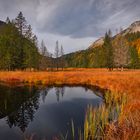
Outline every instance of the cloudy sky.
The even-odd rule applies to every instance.
[[[31,24],[35,33],[38,37],[39,41],[44,40],[49,51],[53,52],[55,45],[57,39],[61,45],[62,44],[66,53],[87,48],[93,41],[100,37],[104,35],[104,33],[110,28],[114,33],[117,28],[119,29],[120,27],[125,28],[129,26],[133,22],[140,19],[140,0],[0,0],[0,20],[5,20],[8,15],[12,19],[16,17],[20,10],[22,11],[27,20],[29,24]]]

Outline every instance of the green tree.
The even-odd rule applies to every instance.
[[[9,18],[6,19],[6,23],[3,24],[0,28],[0,69],[9,70],[21,69],[30,68],[38,68],[39,58],[39,54],[37,46],[37,37],[32,33],[32,29],[30,25],[27,27],[26,34],[23,32],[25,28],[23,28],[26,22],[24,21],[26,21],[22,14],[23,13],[20,13],[14,22],[11,22]]]
[[[0,39],[0,59],[1,57],[0,65],[1,69],[14,70],[17,66],[18,57],[19,53],[18,49],[18,45],[19,39],[18,41],[19,34],[17,30],[13,24],[13,23],[10,22],[9,18],[6,19],[9,19],[5,21],[8,21],[7,24],[5,24],[1,30]]]
[[[24,62],[24,58],[26,54],[25,53],[24,48],[25,44],[23,43],[25,43],[24,39],[28,31],[27,21],[26,21],[25,17],[24,17],[22,12],[19,12],[18,16],[15,18],[14,23],[19,32],[20,36],[18,37],[20,38],[19,45],[19,49],[18,49],[20,53],[20,59],[19,63],[20,67],[22,70],[26,68],[26,65],[24,65],[25,63]]]
[[[135,46],[134,47],[130,47],[130,51],[131,61],[130,59],[131,63],[130,61],[130,67],[136,69],[136,68],[140,68],[140,59],[138,53],[138,51]]]
[[[113,49],[111,35],[111,31],[109,30],[105,35],[104,43],[103,48],[104,46],[105,54],[106,66],[109,70],[113,70],[114,63],[113,62],[113,56],[114,58],[113,53]]]
[[[26,19],[24,18],[26,17],[24,17],[22,12],[19,12],[18,16],[15,18],[14,23],[16,27],[21,35],[25,36],[28,28]]]

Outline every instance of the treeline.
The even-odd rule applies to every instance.
[[[140,32],[135,33],[131,33],[124,35],[120,34],[122,33],[117,34],[114,38],[113,36],[112,38],[111,31],[108,31],[105,35],[104,40],[104,44],[101,46],[96,47],[74,53],[69,54],[65,56],[65,58],[68,67],[83,67],[88,68],[86,67],[93,68],[91,67],[98,68],[107,68],[110,70],[112,70],[114,68],[119,68],[123,69],[124,67],[127,68],[134,68],[132,69],[140,68],[140,57],[138,52],[138,48],[134,45],[133,41],[135,41],[138,39],[140,39]]]
[[[64,67],[68,67],[97,68],[108,68],[110,71],[114,68],[132,68],[137,69],[135,68],[140,68],[140,52],[137,51],[140,50],[139,44],[140,40],[140,32],[126,34],[126,35],[122,34],[122,31],[113,38],[110,29],[105,35],[104,40],[104,44],[100,46],[68,54],[64,56],[64,50],[62,45],[59,45],[59,41],[56,41],[56,45],[53,54],[48,51],[44,41],[41,42],[41,45],[38,45],[37,37],[32,31],[32,27],[27,22],[21,11],[16,18],[12,20],[7,18],[5,23],[3,22],[0,23],[0,70],[9,70],[7,71],[16,70],[63,70]]]
[[[11,21],[10,20],[9,18],[6,19],[6,23],[0,27],[0,69],[3,70],[14,70],[19,69],[23,70],[27,68],[36,68],[37,70],[39,62],[38,61],[39,55],[37,45],[37,38],[32,32],[32,30],[31,25],[28,25],[25,18],[22,13],[21,11],[16,18]]]
[[[63,57],[64,53],[63,46],[59,47],[59,44],[57,40],[56,44],[55,53],[53,54],[49,53],[45,44],[42,40],[41,45],[38,45],[38,41],[36,36],[32,31],[32,27],[27,22],[25,18],[22,13],[21,11],[16,18],[12,20],[11,21],[8,17],[5,23],[1,21],[0,30],[0,70],[9,70],[7,71],[16,70],[50,70],[57,69],[61,67],[63,70],[64,65],[64,61]]]

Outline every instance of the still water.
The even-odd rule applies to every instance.
[[[96,95],[101,93],[96,91],[81,87],[47,87],[42,89],[38,89],[34,87],[12,87],[0,86],[0,140],[24,140],[30,137],[30,140],[51,140],[55,137],[60,137],[60,135],[68,135],[68,139],[71,139],[71,122],[73,119],[76,131],[79,127],[82,131],[83,127],[86,109],[89,103],[95,107],[98,107],[102,102],[102,98]]]

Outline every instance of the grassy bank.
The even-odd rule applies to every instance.
[[[0,72],[0,81],[8,84],[12,84],[16,83],[17,84],[21,83],[34,84],[42,84],[46,85],[55,84],[59,85],[63,84],[72,85],[72,84],[79,85],[77,84],[86,85],[91,85],[98,86],[102,88],[121,93],[128,93],[128,96],[133,96],[133,101],[139,99],[140,85],[140,70],[133,71],[135,70],[121,72],[117,71],[109,72],[107,70],[103,69],[71,69],[66,71],[52,72]]]
[[[85,123],[85,130],[84,134],[85,140],[87,140],[91,132],[92,129],[92,138],[94,139],[95,130],[93,129],[100,126],[96,122],[101,122],[102,126],[100,130],[102,132],[104,139],[120,139],[124,140],[133,139],[140,139],[140,120],[139,122],[140,114],[140,70],[127,70],[122,72],[120,71],[114,71],[110,72],[104,69],[68,69],[64,71],[54,72],[0,72],[0,79],[1,83],[12,85],[17,84],[21,85],[26,84],[33,85],[31,84],[55,85],[53,84],[60,85],[64,84],[69,85],[85,85],[98,86],[104,89],[108,89],[112,92],[105,94],[105,98],[106,104],[97,110],[92,109],[90,106],[87,111]],[[116,108],[118,113],[117,118],[110,118],[114,121],[111,122],[109,117],[111,112],[109,106]],[[124,99],[123,101],[122,98],[124,94],[128,101],[124,103]]]

